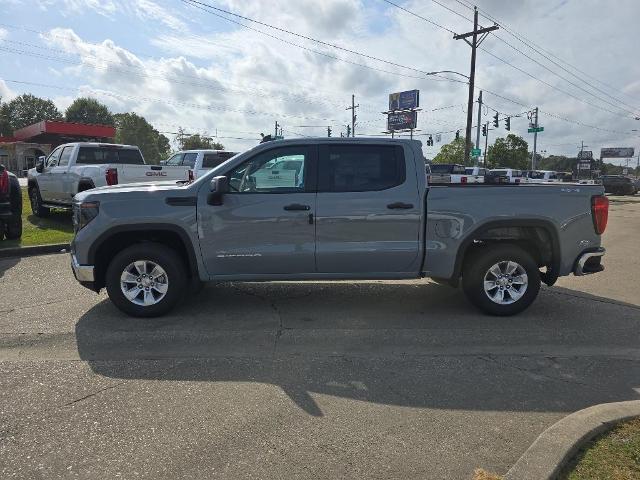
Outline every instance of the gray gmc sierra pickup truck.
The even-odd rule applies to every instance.
[[[470,301],[485,312],[497,315],[511,315],[526,309],[536,297],[542,281],[551,286],[561,275],[594,273],[602,270],[601,236],[607,224],[608,204],[602,186],[569,184],[427,186],[421,142],[401,139],[343,138],[269,141],[232,158],[195,181],[184,185],[166,184],[134,184],[97,188],[77,194],[74,203],[75,238],[72,243],[71,265],[78,281],[97,292],[105,286],[111,299],[122,311],[135,316],[158,316],[173,308],[188,290],[196,288],[204,281],[256,281],[345,279],[398,279],[430,277],[456,286],[459,282]]]

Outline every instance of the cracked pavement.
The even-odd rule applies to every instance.
[[[603,274],[562,278],[554,288],[544,288],[534,306],[515,318],[498,318],[481,315],[465,301],[460,291],[426,281],[211,284],[166,318],[151,320],[129,319],[114,308],[105,297],[81,288],[73,279],[66,254],[0,261],[0,477],[5,478],[154,478],[469,478],[477,466],[503,475],[543,430],[568,413],[599,403],[640,398],[640,261],[635,253],[640,226],[640,202],[613,201],[605,241],[608,251]]]

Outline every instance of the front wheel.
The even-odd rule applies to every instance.
[[[532,256],[520,247],[513,245],[490,245],[481,247],[470,255],[465,264],[462,281],[463,289],[469,300],[477,307],[486,313],[501,316],[508,316],[516,314],[528,308],[538,295],[541,281],[539,268]]]
[[[187,277],[183,262],[177,253],[164,245],[153,243],[142,243],[128,247],[116,255],[109,265],[106,274],[106,289],[111,300],[122,311],[130,315],[138,317],[153,317],[163,315],[173,308],[183,298],[187,283]]]
[[[16,218],[13,218],[7,223],[6,228],[5,235],[7,239],[12,240],[21,238],[22,234],[22,220],[21,216]]]

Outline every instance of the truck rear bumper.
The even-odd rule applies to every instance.
[[[604,266],[602,264],[602,258],[606,252],[605,248],[601,247],[590,251],[584,252],[577,258],[574,270],[574,275],[581,276],[596,273],[604,270]]]

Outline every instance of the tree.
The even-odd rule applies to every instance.
[[[114,118],[116,129],[116,134],[115,141],[118,143],[136,145],[139,147],[147,163],[154,164],[158,164],[160,160],[166,158],[170,151],[170,146],[169,139],[165,136],[161,134],[147,122],[145,118],[134,113],[130,112],[131,113],[115,114]]]
[[[179,129],[179,133],[177,140],[181,150],[208,149],[220,150],[224,150],[224,147],[221,143],[215,142],[209,137],[202,137],[198,134],[190,135],[185,135],[182,129]]]
[[[11,136],[13,132],[11,126],[9,118],[8,105],[7,103],[2,103],[2,97],[0,97],[0,136]]]
[[[520,136],[513,134],[508,134],[506,138],[497,138],[494,144],[488,147],[486,163],[488,168],[495,168],[500,167],[518,169],[522,170],[527,168],[529,164],[528,145],[526,141]]]
[[[51,100],[40,98],[30,94],[24,94],[15,98],[6,104],[6,109],[4,113],[8,117],[11,130],[14,131],[29,125],[45,120],[62,120],[62,115],[55,105]]]
[[[432,163],[439,164],[464,164],[465,140],[463,137],[459,137],[448,144],[443,145],[439,153],[433,159]]]
[[[114,118],[107,106],[92,98],[82,97],[83,98],[78,98],[66,109],[65,116],[66,121],[88,124],[114,125]]]

